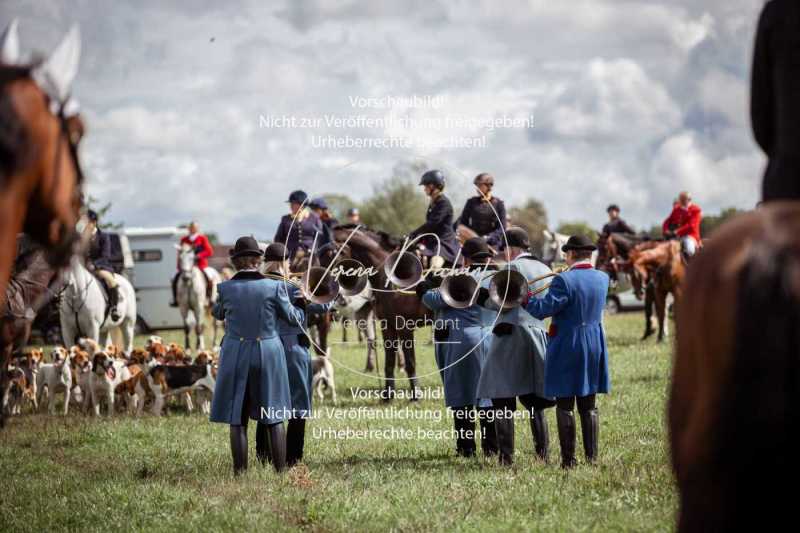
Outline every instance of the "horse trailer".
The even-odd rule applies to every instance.
[[[180,328],[184,326],[179,310],[169,305],[172,298],[171,289],[171,281],[176,272],[176,251],[175,246],[187,230],[174,227],[161,228],[127,228],[123,231],[127,237],[134,263],[132,281],[137,297],[138,325],[141,331]]]

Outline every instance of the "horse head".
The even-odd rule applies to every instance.
[[[76,101],[70,97],[71,85],[77,72],[80,53],[80,33],[76,26],[71,29],[47,60],[31,65],[19,66],[19,44],[16,20],[6,30],[0,43],[0,114],[4,126],[4,134],[0,136],[0,174],[5,182],[16,184],[7,189],[18,196],[10,204],[19,208],[5,215],[9,218],[3,222],[15,235],[21,228],[50,249],[52,262],[56,265],[63,265],[72,252],[72,247],[77,237],[76,225],[81,204],[81,186],[83,177],[78,158],[78,145],[84,133],[84,126],[79,114]]]
[[[178,251],[178,261],[181,278],[188,283],[192,281],[192,273],[196,263],[195,252],[193,247],[189,243],[184,243],[179,246],[175,245]]]

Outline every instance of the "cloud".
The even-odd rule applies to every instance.
[[[4,0],[1,19],[20,16],[23,47],[50,50],[73,21],[82,24],[85,50],[74,92],[81,101],[89,128],[82,150],[91,195],[113,202],[112,217],[132,225],[161,226],[196,218],[228,241],[245,232],[271,238],[291,189],[306,188],[310,193],[341,192],[362,200],[403,161],[419,158],[450,170],[450,192],[459,203],[469,194],[472,175],[488,170],[497,177],[497,193],[513,206],[534,195],[544,201],[552,221],[583,219],[600,226],[609,202],[621,203],[624,216],[641,227],[663,219],[677,190],[689,188],[707,213],[731,205],[748,208],[756,202],[763,159],[750,138],[747,108],[749,65],[756,17],[762,2],[755,0],[630,0],[527,1],[458,3],[424,0],[408,3],[344,1],[214,2],[147,1],[134,4],[93,0]],[[426,119],[452,115],[536,117],[534,130],[514,129],[491,132],[485,149],[371,150],[314,149],[310,135],[404,135],[423,138],[476,134],[475,128],[377,130],[361,128],[260,129],[259,114],[313,116],[358,114]],[[349,96],[415,95],[446,95],[446,105],[440,109],[357,110],[349,105]]]

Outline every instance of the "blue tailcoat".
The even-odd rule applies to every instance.
[[[502,312],[497,317],[494,331],[498,330],[497,326],[504,325],[510,326],[510,333],[502,335],[492,334],[487,361],[482,374],[479,386],[480,397],[497,398],[507,398],[516,397],[532,393],[544,398],[552,396],[545,393],[545,363],[548,341],[544,323],[527,312],[521,307],[516,307],[510,310]],[[526,279],[530,280],[552,272],[549,268],[528,253],[519,256],[510,262],[509,266],[523,274]],[[534,284],[531,288],[535,289],[547,283],[547,278]],[[541,293],[534,298],[543,298],[545,293]],[[486,305],[496,308],[491,301]],[[484,286],[488,286],[489,280],[484,280]]]
[[[300,344],[300,338],[306,336],[307,326],[302,320],[286,320],[281,317],[278,321],[279,334],[285,352],[292,407],[292,417],[306,418],[311,416],[313,390],[312,389],[313,371],[309,349]],[[315,314],[328,312],[332,304],[314,304],[309,302],[306,307],[306,314]],[[292,302],[300,296],[300,290],[295,287],[289,287],[289,297]]]
[[[278,423],[289,417],[292,405],[284,350],[278,334],[278,318],[303,322],[304,313],[291,304],[282,282],[264,278],[256,273],[246,272],[220,284],[218,288],[218,299],[212,311],[214,317],[225,322],[225,334],[222,341],[217,379],[212,403],[210,421],[236,425],[242,424],[242,408],[247,387],[250,392],[250,417],[266,424]]]
[[[602,322],[609,281],[608,275],[593,268],[568,270],[554,278],[547,295],[542,299],[531,299],[527,306],[528,312],[541,319],[552,315],[551,337],[548,347],[545,374],[545,391],[548,396],[562,397],[581,396],[610,392],[610,381],[606,341]]]
[[[422,300],[424,305],[435,312],[435,321],[441,325],[449,325],[446,338],[441,334],[442,338],[435,342],[435,357],[443,384],[446,406],[453,408],[479,405],[477,390],[482,368],[486,358],[491,331],[485,325],[484,314],[486,310],[477,305],[462,309],[452,308],[446,304],[438,289],[433,289],[424,294]]]

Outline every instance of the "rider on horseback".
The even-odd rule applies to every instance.
[[[212,282],[206,271],[208,267],[208,258],[212,256],[214,252],[209,240],[206,235],[200,233],[198,224],[193,220],[188,227],[188,234],[180,239],[180,245],[187,244],[193,247],[195,252],[195,259],[198,267],[206,279],[207,297],[211,298]],[[180,274],[179,269],[174,276],[171,283],[172,291],[172,301],[169,306],[177,307],[177,299],[176,295],[178,278]]]
[[[87,267],[96,277],[100,279],[107,288],[110,317],[114,321],[120,320],[120,316],[118,308],[119,294],[119,287],[114,275],[114,271],[111,261],[111,238],[98,227],[98,213],[90,209],[87,213],[88,223],[85,230],[90,233],[91,238],[87,255]]]
[[[680,239],[683,253],[685,258],[690,258],[696,253],[697,247],[701,244],[700,227],[702,216],[701,208],[692,202],[690,194],[686,191],[682,191],[679,195],[678,200],[669,216],[663,223],[662,230],[665,237],[669,239],[676,238]]]
[[[484,238],[489,246],[498,249],[502,248],[506,217],[506,211],[504,203],[501,199],[492,196],[492,190],[494,183],[494,177],[487,173],[481,173],[475,177],[473,182],[480,194],[468,199],[464,207],[461,215],[456,222],[456,230],[460,224],[474,231],[479,236]]]
[[[306,206],[308,196],[303,190],[296,190],[291,193],[287,202],[290,206],[290,213],[282,217],[273,241],[286,245],[290,260],[294,258],[297,253],[308,253],[312,248],[315,235],[321,233],[322,242],[317,241],[317,247],[325,244],[324,237],[323,224],[318,215]]]
[[[620,217],[620,210],[619,206],[615,204],[608,205],[607,211],[610,221],[603,226],[601,234],[607,236],[617,233],[634,235],[635,231]]]
[[[421,239],[424,249],[421,253],[427,256],[435,256],[439,243],[441,247],[439,254],[444,261],[454,264],[459,247],[453,227],[453,210],[451,202],[443,193],[445,185],[445,175],[439,170],[429,170],[421,178],[419,185],[424,187],[424,193],[430,197],[430,204],[427,211],[425,223],[414,230],[408,235],[412,239],[423,234],[434,234],[438,237],[438,241],[430,235]],[[432,263],[430,266],[435,267]]]
[[[318,244],[323,244],[332,243],[334,239],[332,229],[335,226],[339,224],[338,220],[329,213],[329,208],[324,198],[318,197],[313,199],[309,202],[309,206],[314,213],[319,217],[323,227],[323,235],[320,237],[324,237]]]

